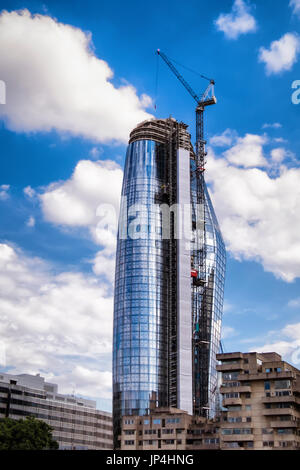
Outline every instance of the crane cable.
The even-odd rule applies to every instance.
[[[157,105],[158,91],[158,87],[159,69],[159,57],[157,54],[156,61],[156,68],[155,85],[155,89],[154,102],[154,106],[155,112],[157,109]]]

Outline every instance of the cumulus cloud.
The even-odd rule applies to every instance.
[[[272,149],[271,153],[271,157],[274,163],[281,163],[288,155],[288,153],[285,148],[281,147],[273,149]]]
[[[94,242],[103,247],[95,256],[93,270],[98,276],[102,276],[111,283],[114,274],[115,252],[119,205],[123,175],[122,170],[118,164],[109,160],[95,162],[87,160],[81,160],[77,164],[72,176],[66,181],[51,184],[40,196],[43,214],[46,220],[61,226],[80,227],[87,229]]]
[[[26,224],[29,227],[34,227],[35,225],[35,218],[32,216],[31,216],[27,219]]]
[[[217,158],[211,148],[209,150],[206,179],[210,185],[210,190],[225,240],[227,248],[236,259],[255,260],[261,263],[266,271],[274,273],[277,277],[289,282],[300,276],[300,214],[298,208],[300,204],[300,169],[296,167],[288,168],[282,160],[283,156],[283,150],[273,149],[272,158],[281,162],[279,174],[272,176],[272,159],[266,167],[252,168],[251,161],[262,161],[264,157],[257,148],[262,145],[262,141],[252,138],[254,150],[249,149],[245,154],[243,145],[233,147],[234,151],[229,150],[223,153],[223,158]]]
[[[222,134],[211,137],[209,141],[210,145],[211,145],[215,147],[226,147],[231,145],[236,138],[238,134],[234,131],[230,129],[226,129]]]
[[[17,132],[48,131],[53,129],[59,132],[75,135],[101,142],[118,141],[127,141],[129,132],[136,124],[150,117],[145,110],[151,103],[151,99],[146,96],[139,97],[135,88],[127,83],[117,87],[112,83],[113,71],[107,63],[95,55],[92,42],[91,35],[75,27],[61,23],[47,15],[33,15],[27,10],[9,12],[3,11],[0,16],[0,38],[1,78],[7,84],[7,105],[0,108],[0,115],[5,121],[8,128]]]
[[[266,123],[261,127],[264,129],[269,128],[273,129],[277,129],[282,128],[282,125],[280,123],[276,122],[274,123]]]
[[[259,61],[264,63],[267,75],[276,74],[286,71],[290,70],[297,61],[300,49],[300,39],[297,33],[287,33],[278,40],[273,41],[268,49],[261,47],[259,53]]]
[[[262,136],[250,134],[246,134],[245,137],[239,137],[236,144],[228,150],[224,154],[228,161],[233,164],[238,165],[245,167],[265,166],[267,162],[263,155],[263,147],[267,140],[266,136]]]
[[[290,0],[289,5],[292,9],[293,10],[293,14],[300,16],[300,0]]]
[[[17,248],[1,243],[0,248],[0,331],[6,358],[6,365],[12,373],[41,373],[49,379],[54,379],[61,386],[64,393],[70,393],[75,382],[77,393],[105,398],[111,397],[111,372],[110,359],[111,355],[113,299],[108,289],[94,277],[77,272],[62,272],[57,274],[51,266],[42,260],[29,258]]]
[[[51,184],[40,197],[41,199],[43,212],[46,220],[61,225],[95,227],[97,216],[97,207],[101,204],[111,204],[118,212],[123,173],[121,167],[115,162],[108,160],[94,162],[89,160],[81,160],[77,164],[73,173],[70,179],[66,181]]]
[[[299,368],[300,364],[300,323],[294,324],[289,324],[285,326],[285,327],[278,331],[271,331],[266,335],[268,339],[266,343],[262,345],[255,345],[248,350],[252,350],[250,351],[268,352],[274,351],[282,355],[284,360],[290,362],[294,365]]]
[[[24,188],[23,191],[26,196],[31,199],[35,197],[36,195],[36,191],[30,186],[28,186]]]
[[[0,185],[0,200],[7,200],[9,197],[9,193],[10,185],[5,184],[1,184],[3,185]]]
[[[246,2],[242,0],[235,0],[231,12],[227,14],[221,13],[215,22],[215,24],[218,30],[224,32],[225,36],[229,39],[236,39],[242,34],[250,33],[251,32],[255,32],[257,28],[256,21],[253,15],[250,14],[250,9]]]

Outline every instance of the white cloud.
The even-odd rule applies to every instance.
[[[300,16],[300,0],[290,0],[289,6],[293,9],[293,14]]]
[[[40,197],[41,199],[43,212],[46,220],[61,225],[92,227],[96,227],[97,217],[96,211],[99,204],[111,204],[118,212],[123,174],[121,167],[115,162],[108,160],[93,162],[89,160],[81,160],[77,164],[73,173],[70,179],[66,181],[51,184]]]
[[[56,274],[50,265],[39,259],[32,259],[24,255],[21,251],[6,244],[0,244],[0,332],[5,348],[6,364],[13,373],[41,373],[49,379],[53,378],[62,388],[62,393],[69,393],[73,390],[71,384],[77,384],[76,393],[105,398],[111,397],[111,355],[113,300],[109,290],[94,277],[77,272],[64,272]]]
[[[79,136],[101,142],[115,141],[127,141],[129,132],[136,124],[151,117],[145,110],[151,103],[151,99],[143,95],[139,97],[134,87],[128,83],[118,86],[112,84],[113,71],[105,61],[96,57],[90,35],[77,28],[61,23],[49,16],[41,15],[33,15],[27,10],[9,12],[3,11],[0,16],[0,38],[1,78],[7,84],[7,104],[0,109],[0,115],[5,121],[8,128],[18,132],[47,131],[54,129],[60,132]]]
[[[271,165],[265,168],[237,168],[235,163],[243,160],[244,156],[243,148],[240,147],[241,155],[237,155],[236,148],[233,154],[229,151],[224,153],[227,158],[216,158],[213,151],[209,149],[206,177],[210,185],[210,190],[227,248],[236,259],[256,260],[262,264],[265,270],[274,273],[277,277],[289,282],[300,276],[300,242],[299,238],[300,226],[300,214],[298,209],[300,205],[300,168],[288,168],[281,163],[280,173],[274,177],[269,174]]]
[[[241,137],[237,139],[237,143],[232,147],[224,153],[225,156],[230,163],[244,167],[248,167],[265,166],[267,162],[263,154],[263,147],[267,140],[266,136],[262,136],[251,134],[246,134],[243,138]]]
[[[7,200],[9,197],[9,193],[10,185],[3,184],[1,185],[0,186],[0,200]]]
[[[271,153],[271,157],[274,163],[281,163],[288,155],[288,153],[285,148],[279,147],[281,148],[278,148],[272,149]]]
[[[299,298],[293,299],[288,302],[288,306],[292,308],[296,308],[300,307],[300,296]]]
[[[282,128],[282,125],[280,123],[276,122],[274,123],[266,123],[261,127],[264,129],[268,128],[277,129]]]
[[[221,13],[215,23],[218,30],[224,32],[225,36],[229,39],[237,39],[240,35],[256,31],[257,27],[255,18],[250,13],[250,9],[246,2],[242,0],[235,0],[232,9],[231,13],[225,14]]]
[[[92,147],[90,151],[89,152],[89,156],[93,159],[97,160],[99,157],[103,152],[103,150],[97,147]]]
[[[222,134],[211,137],[209,141],[210,145],[217,147],[223,147],[230,146],[237,136],[236,132],[230,129],[226,129]]]
[[[28,186],[23,189],[24,194],[30,198],[30,199],[35,197],[36,193],[36,191],[30,186]]]
[[[290,70],[297,61],[300,50],[300,40],[299,36],[295,33],[287,33],[278,40],[272,42],[269,49],[265,49],[264,47],[261,47],[259,53],[259,61],[265,63],[265,66],[267,75],[276,74],[281,72]]]
[[[30,216],[26,222],[26,225],[29,227],[34,227],[35,225],[35,218],[32,216]]]
[[[102,246],[102,250],[97,253],[93,262],[93,269],[95,274],[102,277],[111,283],[114,275],[115,252],[119,205],[123,175],[121,168],[117,163],[108,160],[93,162],[86,159],[78,162],[71,178],[65,182],[51,184],[40,196],[44,218],[53,223],[64,226],[86,228],[95,243]]]
[[[232,327],[228,326],[222,326],[222,339],[227,339],[236,336],[238,334],[236,330]]]
[[[265,336],[268,338],[268,342],[260,346],[255,345],[248,350],[254,351],[261,352],[276,352],[283,356],[283,360],[291,363],[299,368],[300,364],[300,323],[295,324],[289,324],[285,326],[285,327],[278,331],[271,331]]]

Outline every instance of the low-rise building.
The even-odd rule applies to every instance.
[[[124,416],[122,422],[122,433],[119,437],[122,450],[194,450],[217,449],[226,450],[230,449],[247,450],[293,450],[300,449],[300,371],[296,368],[283,360],[278,353],[246,353],[236,352],[216,355],[220,363],[216,368],[221,376],[219,393],[222,398],[222,404],[220,414],[213,420],[191,415],[175,408],[152,408],[148,416]]]
[[[190,415],[186,412],[175,408],[153,408],[148,416],[124,416],[122,422],[122,433],[120,437],[121,447],[122,450],[188,450],[219,449],[218,423],[214,421],[203,418]]]
[[[223,407],[220,426],[220,443],[222,449],[252,449],[256,450],[263,449],[300,449],[300,443],[300,371],[282,359],[278,353],[244,353],[238,352],[217,355],[217,359],[222,363],[216,367],[222,375],[222,384],[220,391],[223,399],[222,403]]]
[[[31,416],[44,421],[53,428],[53,437],[59,444],[59,449],[113,449],[112,417],[111,413],[97,410],[95,401],[81,398],[71,395],[65,395],[58,393],[58,388],[56,384],[45,382],[44,377],[26,374],[14,375],[0,372],[0,418],[7,417],[19,419]]]

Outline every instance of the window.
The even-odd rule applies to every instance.
[[[265,383],[264,381],[264,389],[266,390],[270,390],[270,382],[266,381]]]
[[[289,428],[278,428],[278,431],[277,429],[278,434],[293,434],[293,429]]]
[[[149,425],[149,419],[144,419],[144,425]]]
[[[271,368],[267,368],[266,367],[265,372],[268,373],[272,372],[273,369]]]
[[[229,380],[233,380],[237,379],[237,378],[239,374],[240,373],[236,371],[234,372],[224,372],[222,375],[222,379],[225,381]]]
[[[237,392],[232,392],[234,393],[226,393],[224,394],[224,398],[239,398],[240,396],[241,395]]]
[[[229,411],[233,411],[233,412],[237,411],[241,411],[242,408],[241,405],[230,405],[225,408]]]
[[[286,389],[290,388],[290,380],[276,380],[275,383],[275,389]]]
[[[124,421],[124,425],[125,424],[127,425],[134,424],[134,420],[132,419],[125,419]]]
[[[263,446],[266,447],[273,447],[274,445],[274,441],[263,441]]]
[[[124,443],[126,445],[134,445],[134,440],[125,440]]]
[[[281,372],[282,371],[281,367],[280,367],[273,369],[277,372]]]
[[[165,421],[169,424],[171,424],[180,423],[180,418],[169,418]]]
[[[262,430],[262,434],[273,434],[273,429],[271,428],[263,428]]]
[[[168,444],[174,444],[174,439],[166,439],[168,440],[164,440],[163,443]]]
[[[250,411],[251,409],[251,405],[245,405],[245,409],[246,411]]]
[[[153,419],[153,424],[161,424],[161,420],[159,419]]]

